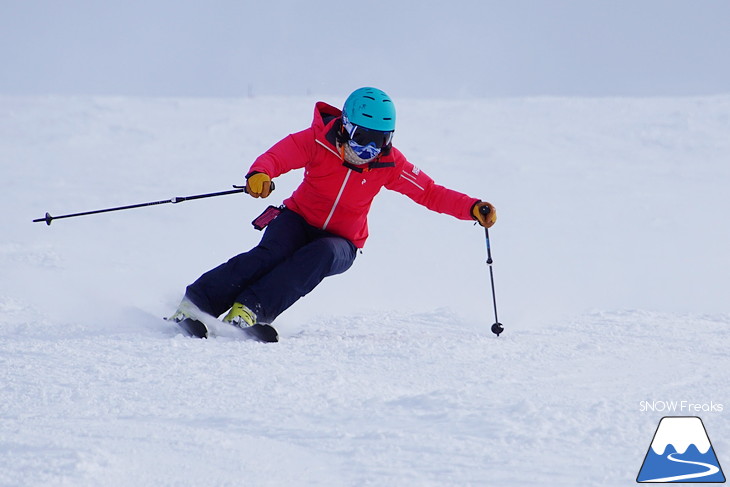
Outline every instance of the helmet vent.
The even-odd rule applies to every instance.
[[[356,125],[360,125],[371,130],[376,130],[384,132],[390,132],[394,131],[395,127],[396,116],[394,104],[388,95],[381,90],[370,87],[365,87],[354,91],[347,99],[344,104],[342,111],[349,121]]]

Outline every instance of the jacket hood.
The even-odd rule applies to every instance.
[[[340,109],[334,107],[324,102],[319,101],[315,105],[312,126],[318,134],[324,132],[332,122],[334,120],[341,117],[342,113]]]

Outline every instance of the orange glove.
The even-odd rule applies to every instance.
[[[486,228],[490,228],[496,222],[497,218],[496,210],[491,203],[479,201],[472,206],[472,216],[480,225]]]
[[[273,184],[270,177],[266,173],[256,172],[247,176],[246,188],[246,192],[254,198],[265,198],[269,196],[273,188],[272,187]]]

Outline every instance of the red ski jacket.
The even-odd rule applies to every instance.
[[[461,220],[472,220],[471,209],[479,200],[436,184],[429,176],[408,161],[402,153],[395,148],[383,153],[374,161],[360,166],[346,163],[337,148],[336,137],[341,125],[341,110],[319,101],[315,106],[313,123],[309,128],[286,137],[256,159],[248,172],[263,172],[273,179],[293,169],[305,168],[303,181],[290,197],[283,202],[285,206],[302,216],[309,224],[350,240],[357,248],[362,248],[368,236],[367,216],[373,200],[382,187],[404,194],[416,202],[434,211],[451,215]]]

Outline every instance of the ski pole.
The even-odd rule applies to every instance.
[[[244,192],[246,192],[245,186],[239,186],[233,185],[233,190],[187,196],[179,196],[164,200],[135,204],[117,207],[89,211],[71,214],[57,216],[53,216],[46,212],[45,217],[32,220],[35,222],[45,222],[49,227],[53,220],[76,217],[109,212],[125,210],[137,208],[171,203],[174,204],[193,200],[220,196]],[[274,185],[272,181],[271,190],[274,191]]]
[[[495,287],[494,282],[493,269],[492,267],[493,261],[491,253],[491,248],[488,228],[484,227],[485,233],[487,253],[487,260],[486,262],[489,268],[494,314],[495,322],[491,327],[491,331],[498,336],[504,331],[503,325],[499,322],[497,314],[497,309]],[[487,215],[491,209],[487,206],[482,206],[479,210],[483,215]]]

